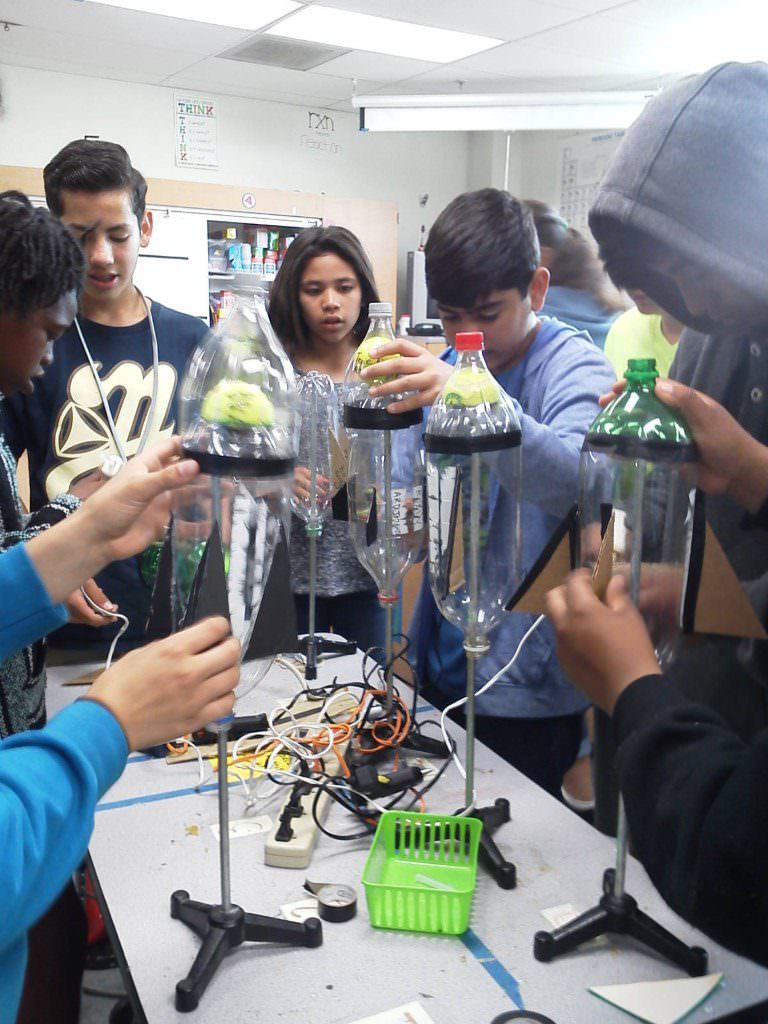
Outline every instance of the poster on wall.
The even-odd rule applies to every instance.
[[[622,129],[590,135],[581,134],[565,140],[561,146],[561,174],[559,210],[570,226],[589,237],[588,212],[613,154],[625,133]]]
[[[173,96],[175,128],[175,162],[178,167],[218,168],[217,127],[218,106],[215,100],[200,95],[174,92]]]

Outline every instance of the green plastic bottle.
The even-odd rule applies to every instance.
[[[697,450],[687,423],[677,411],[668,407],[656,397],[654,387],[658,374],[655,359],[629,359],[626,375],[626,388],[598,416],[590,427],[586,437],[586,445],[596,450],[635,459],[642,458],[651,461],[665,461],[696,462]]]

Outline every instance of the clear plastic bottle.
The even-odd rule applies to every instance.
[[[513,403],[488,370],[483,357],[483,337],[480,332],[456,335],[457,360],[453,371],[429,415],[426,432],[430,586],[441,613],[464,633],[466,653],[477,658],[488,650],[488,634],[504,616],[504,605],[519,583],[521,428]],[[510,514],[494,515],[501,488],[512,500]]]
[[[251,300],[240,303],[229,317],[192,352],[182,385],[179,426],[184,454],[198,462],[201,472],[190,484],[175,491],[172,534],[173,563],[173,609],[177,629],[186,623],[201,601],[222,613],[227,609],[234,635],[241,641],[243,661],[237,693],[239,697],[263,677],[272,662],[272,657],[249,658],[249,647],[273,562],[281,545],[286,547],[290,526],[290,490],[296,451],[294,374],[288,358],[273,333],[263,305]]]
[[[581,457],[580,512],[581,564],[593,568],[601,548],[610,568],[607,575],[621,574],[628,584],[632,598],[643,613],[661,663],[668,664],[673,657],[682,622],[687,559],[693,518],[692,511],[698,453],[689,429],[679,413],[663,404],[654,394],[654,382],[658,375],[654,359],[630,360],[626,374],[627,388],[597,416],[586,436]]]
[[[360,375],[363,370],[375,364],[378,360],[370,351],[377,346],[394,342],[395,337],[392,325],[392,304],[387,302],[369,303],[370,326],[367,334],[358,347],[347,369],[344,384],[344,424],[349,430],[366,429],[396,429],[421,422],[421,411],[417,409],[403,414],[391,414],[386,410],[389,405],[404,398],[405,393],[374,397],[369,392],[371,387],[391,379],[386,376],[378,376],[372,379],[364,379]],[[397,355],[389,355],[383,359],[397,359]]]

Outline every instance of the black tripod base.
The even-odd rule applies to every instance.
[[[227,953],[244,942],[270,942],[303,947],[319,947],[322,943],[322,925],[318,918],[310,918],[302,924],[245,912],[240,907],[233,905],[226,911],[220,906],[204,903],[190,899],[188,891],[178,890],[171,895],[171,917],[184,923],[202,939],[202,944],[188,975],[176,985],[175,1005],[178,1011],[187,1012],[195,1010],[210,981]]]
[[[694,977],[706,974],[708,967],[708,954],[702,947],[688,946],[640,910],[635,899],[627,894],[614,895],[615,875],[614,869],[607,869],[603,878],[603,895],[598,905],[567,924],[551,932],[539,931],[534,938],[534,956],[539,961],[548,962],[588,941],[605,934],[626,934],[676,965]]]
[[[510,804],[506,798],[498,798],[492,806],[473,809],[471,816],[480,819],[483,824],[479,850],[479,861],[494,879],[500,888],[510,890],[516,888],[516,868],[514,864],[505,860],[492,835],[502,825],[510,821]]]
[[[304,635],[299,638],[299,651],[306,657],[305,674],[305,679],[309,681],[317,679],[317,665],[323,655],[350,655],[356,653],[357,647],[355,641],[342,641],[332,640],[316,635]]]

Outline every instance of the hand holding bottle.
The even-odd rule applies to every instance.
[[[361,377],[366,380],[384,377],[388,379],[371,387],[369,393],[373,398],[408,391],[407,397],[388,406],[388,411],[397,414],[432,405],[439,395],[452,372],[453,367],[430,352],[423,346],[409,340],[401,338],[370,350],[370,354],[378,361],[361,372]]]
[[[741,427],[731,414],[712,398],[688,386],[672,380],[660,378],[655,383],[655,395],[668,406],[680,411],[688,423],[699,450],[699,470],[698,485],[704,492],[715,495],[727,493],[742,507],[753,513],[759,510],[768,495],[768,449]],[[614,385],[612,392],[599,398],[601,406],[605,406],[624,390],[626,381],[620,380]]]

